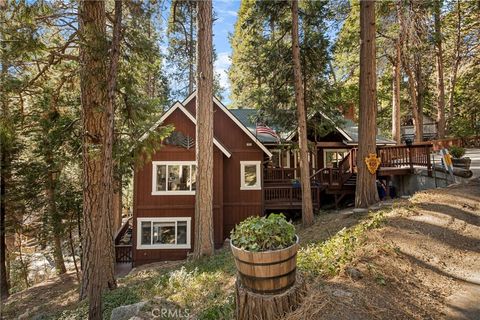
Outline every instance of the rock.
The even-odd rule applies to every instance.
[[[113,320],[129,320],[136,317],[140,313],[141,309],[145,306],[146,302],[139,302],[139,303],[123,306],[118,307],[112,310],[112,311],[110,319]]]
[[[364,208],[355,208],[354,210],[353,208],[353,212],[354,214],[358,214],[367,213],[368,211],[368,209]]]
[[[347,298],[352,296],[353,294],[350,292],[340,289],[336,289],[331,293],[336,297],[340,297],[344,298],[347,297]]]
[[[345,272],[350,278],[354,280],[358,280],[363,278],[363,274],[362,273],[359,269],[352,267],[347,267],[345,270]]]

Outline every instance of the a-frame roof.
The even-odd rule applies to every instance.
[[[148,137],[149,133],[154,131],[155,130],[177,109],[183,112],[193,123],[196,127],[196,120],[193,116],[181,103],[177,101],[173,106],[169,108],[153,126],[140,138],[140,141],[142,141]],[[213,141],[214,145],[218,147],[228,159],[231,157],[231,153],[214,137]]]
[[[272,157],[272,154],[261,141],[260,142],[251,131],[240,121],[230,111],[220,100],[215,97],[214,96],[213,101],[218,107],[251,139],[267,156]],[[187,105],[196,95],[196,91],[194,91],[183,101],[182,105]]]

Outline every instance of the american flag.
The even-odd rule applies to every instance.
[[[263,133],[261,134],[266,134],[270,135],[274,137],[278,140],[280,140],[280,138],[275,131],[271,128],[263,124],[257,124],[256,127],[256,134]]]

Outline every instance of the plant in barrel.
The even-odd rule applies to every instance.
[[[231,233],[231,247],[241,283],[247,289],[257,293],[273,294],[281,292],[289,288],[295,283],[296,275],[296,255],[298,248],[298,237],[295,233],[295,227],[285,219],[284,214],[271,214],[267,217],[250,217],[238,224]]]

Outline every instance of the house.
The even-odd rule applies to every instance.
[[[158,126],[172,124],[175,128],[173,133],[163,141],[161,149],[152,155],[151,161],[136,169],[134,175],[133,217],[129,226],[125,225],[116,237],[117,261],[133,261],[135,266],[156,261],[184,259],[193,249],[195,217],[196,164],[195,160],[196,94],[192,93],[185,101],[175,103],[150,130],[155,130]],[[227,109],[218,99],[214,98],[214,141],[213,170],[214,188],[213,192],[214,242],[216,248],[221,246],[234,226],[249,216],[262,215],[267,211],[282,210],[300,210],[302,198],[300,186],[295,180],[300,176],[298,154],[295,148],[297,131],[279,133],[281,139],[266,133],[258,133],[254,118],[256,109]],[[318,209],[323,198],[328,195],[333,196],[337,205],[345,196],[354,194],[356,171],[356,147],[358,143],[357,126],[351,121],[346,121],[341,125],[336,124],[321,112],[310,115],[310,121],[328,121],[334,129],[326,135],[319,136],[309,127],[308,138],[312,147],[309,154],[313,204]],[[383,147],[379,152],[385,159],[379,174],[407,174],[411,168],[408,161],[403,159],[394,142],[379,136],[376,143]],[[411,157],[414,153],[402,153]]]
[[[434,119],[430,117],[423,113],[423,141],[428,141],[436,139],[438,136],[438,127],[437,123]],[[401,135],[401,140],[404,141],[408,140],[415,141],[415,128],[413,122],[413,117],[411,116],[404,120],[402,125],[400,129]]]

